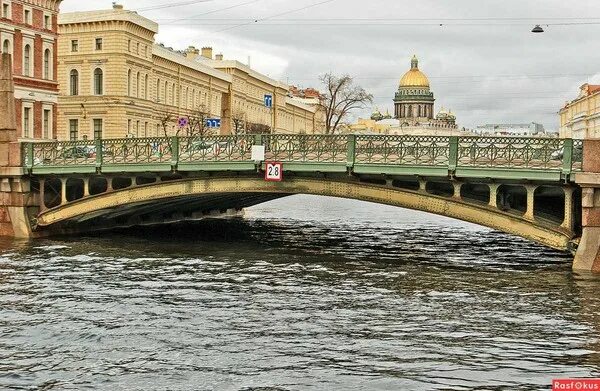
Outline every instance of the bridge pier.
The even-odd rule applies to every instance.
[[[600,139],[593,140],[584,140],[583,155],[583,172],[576,175],[575,182],[581,186],[582,190],[582,233],[573,264],[573,269],[585,271],[600,272]]]

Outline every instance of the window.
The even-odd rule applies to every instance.
[[[148,49],[146,45],[144,47],[144,57],[148,57],[147,53],[147,49]]]
[[[131,40],[128,40],[128,51],[131,52]]]
[[[128,119],[127,125],[128,137],[131,133],[131,119]]]
[[[70,140],[73,141],[77,140],[78,138],[78,120],[76,119],[72,119],[70,120],[69,121],[69,128]]]
[[[127,79],[127,95],[130,96],[131,96],[131,70],[128,70]]]
[[[4,53],[10,53],[10,43],[8,39],[6,39],[3,44],[2,51]]]
[[[99,140],[97,139],[102,139],[103,124],[103,120],[101,119],[94,119],[93,121],[94,139]]]
[[[157,79],[156,92],[156,102],[160,102],[160,79]]]
[[[148,137],[148,122],[145,122],[144,127],[144,137]]]
[[[71,40],[71,51],[74,52],[78,52],[78,40]]]
[[[147,101],[148,97],[148,76],[146,73],[145,77],[144,86],[144,97]]]
[[[31,10],[25,9],[24,12],[24,23],[32,25],[31,24]]]
[[[95,50],[99,51],[103,49],[103,39],[101,38],[96,38],[95,41]]]
[[[136,54],[139,54],[140,52],[140,43],[137,43],[136,50]]]
[[[30,137],[31,117],[31,108],[29,107],[24,107],[23,116],[23,137],[27,138]]]
[[[175,105],[176,104],[175,91],[175,84],[173,84],[172,87],[172,93],[171,95],[172,105]]]
[[[51,30],[50,16],[48,15],[44,15],[44,28],[48,30]]]
[[[50,121],[51,111],[47,109],[44,109],[43,114],[43,138],[48,139],[50,138]]]
[[[78,95],[79,79],[79,74],[77,70],[71,70],[70,75],[70,95],[74,96]]]
[[[44,79],[50,80],[49,79],[51,78],[50,71],[50,50],[48,49],[47,48],[44,52]]]
[[[140,123],[139,119],[137,122],[136,120],[136,137],[139,137]]]
[[[141,96],[140,91],[140,72],[137,72],[136,77],[136,97],[140,98],[139,97]]]
[[[24,76],[30,76],[31,56],[31,46],[27,44],[24,49],[23,73]]]
[[[9,4],[2,4],[2,16],[5,18],[10,19],[10,11]]]
[[[100,68],[96,68],[94,71],[94,94],[97,95],[102,95],[103,93],[103,72]]]

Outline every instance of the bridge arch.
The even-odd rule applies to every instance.
[[[569,230],[534,219],[528,219],[524,216],[503,211],[488,204],[468,202],[459,197],[447,197],[420,190],[413,190],[363,182],[351,177],[345,178],[311,178],[293,177],[281,182],[267,182],[257,177],[231,177],[221,178],[208,177],[204,178],[190,178],[166,182],[160,181],[155,183],[132,187],[87,197],[44,211],[37,216],[37,228],[67,230],[80,222],[86,222],[88,227],[93,219],[119,218],[131,225],[145,222],[138,217],[143,214],[151,215],[154,211],[168,206],[194,208],[202,208],[203,203],[210,203],[212,208],[243,208],[293,194],[311,194],[360,200],[418,210],[469,222],[519,236],[558,250],[567,250],[573,235]]]

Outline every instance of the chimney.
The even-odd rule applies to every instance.
[[[212,47],[203,47],[202,50],[201,54],[203,58],[212,59],[213,57],[213,51]]]
[[[185,57],[192,60],[196,60],[199,57],[200,51],[193,46],[189,46],[185,51]]]
[[[217,54],[215,58],[216,60],[221,61],[223,60],[223,54]]]
[[[123,5],[119,4],[118,4],[115,2],[113,2],[113,9],[118,10],[122,10],[124,9]]]

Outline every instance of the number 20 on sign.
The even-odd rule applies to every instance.
[[[283,172],[282,163],[278,162],[265,162],[266,169],[265,172],[265,181],[279,182],[283,180]]]

